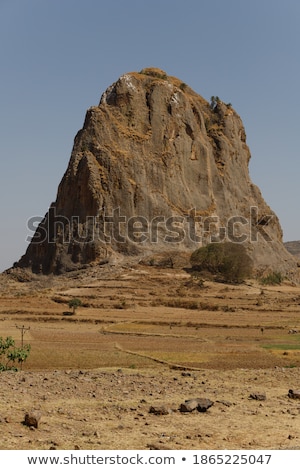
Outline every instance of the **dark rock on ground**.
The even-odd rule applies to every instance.
[[[167,415],[171,413],[172,411],[170,409],[163,405],[159,405],[161,406],[151,406],[149,410],[149,414],[150,413],[157,415]]]
[[[257,401],[262,401],[266,400],[266,393],[264,392],[260,393],[251,393],[249,397],[250,399],[259,400]]]
[[[294,390],[290,389],[288,393],[289,398],[296,399],[300,399],[300,389],[298,390]]]
[[[184,413],[187,412],[191,412],[195,410],[199,411],[200,412],[206,412],[213,404],[213,403],[210,399],[204,398],[193,398],[195,399],[190,399],[181,404],[179,408],[179,411]]]
[[[32,410],[31,412],[25,414],[24,420],[23,424],[29,427],[38,428],[41,417],[41,412],[36,410]]]

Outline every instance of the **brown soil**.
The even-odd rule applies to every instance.
[[[20,344],[20,327],[26,327],[24,341],[31,344],[31,355],[20,372],[2,372],[0,390],[0,449],[300,449],[300,400],[288,398],[289,389],[300,389],[300,288],[287,282],[279,286],[261,286],[256,280],[235,286],[205,281],[202,286],[183,269],[163,269],[138,265],[123,267],[99,267],[59,277],[38,277],[30,282],[19,282],[10,276],[1,275],[0,307],[1,337],[11,336]],[[207,412],[182,413],[177,409],[184,400],[198,397],[208,398],[215,403]],[[27,428],[23,423],[26,411],[39,410],[42,415],[38,429]],[[68,301],[75,296],[83,303],[74,316],[63,315],[68,309]],[[157,416],[148,412],[152,405],[164,405],[169,411],[168,415]],[[251,393],[266,393],[266,400],[260,401],[249,398]]]

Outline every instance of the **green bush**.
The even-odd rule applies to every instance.
[[[260,279],[260,283],[264,285],[279,285],[282,283],[283,279],[283,275],[279,272],[273,272]]]
[[[11,370],[17,371],[18,370],[14,363],[22,365],[26,360],[30,352],[31,346],[28,344],[23,346],[19,348],[15,347],[15,343],[11,336],[4,339],[0,336],[0,371],[4,371]]]
[[[227,282],[241,282],[245,279],[251,277],[253,265],[251,259],[243,245],[231,242],[226,242],[222,243],[212,243],[198,249],[192,253],[191,258],[192,269],[198,271],[208,272],[216,276],[216,278]]]
[[[73,310],[73,315],[75,315],[76,309],[82,305],[82,304],[81,300],[77,298],[74,298],[70,300],[68,304],[70,309],[71,307]]]

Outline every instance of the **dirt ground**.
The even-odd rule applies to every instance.
[[[2,372],[0,378],[0,449],[285,449],[300,449],[300,400],[289,398],[288,391],[300,389],[300,287],[287,281],[277,286],[263,286],[255,279],[240,285],[230,285],[193,279],[186,270],[179,268],[168,269],[133,264],[125,266],[103,266],[68,274],[62,277],[38,276],[31,280],[16,276],[0,275],[0,337],[12,336],[19,346],[21,327],[25,327],[24,342],[31,345],[30,357],[19,372]],[[209,398],[214,404],[204,413],[197,412],[183,413],[179,411],[180,404],[191,398]],[[36,409],[41,415],[38,429],[23,425],[25,413]],[[74,315],[67,315],[69,299],[78,298],[83,302]],[[151,406],[163,406],[168,414],[158,415],[149,412]],[[249,398],[256,394],[265,394],[265,401]]]

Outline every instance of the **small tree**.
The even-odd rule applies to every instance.
[[[210,106],[212,110],[214,110],[218,103],[221,101],[219,97],[217,96],[212,96],[210,102]]]
[[[15,365],[15,363],[22,365],[26,360],[29,355],[31,348],[29,344],[24,345],[19,348],[15,347],[15,342],[12,337],[8,337],[4,339],[0,336],[0,371],[12,370],[17,371],[18,369]]]
[[[81,300],[77,298],[74,298],[70,300],[68,305],[70,306],[68,307],[73,309],[73,315],[75,315],[76,311],[76,309],[82,305],[82,304]]]
[[[231,242],[226,242],[222,243],[212,243],[200,248],[192,253],[191,258],[191,263],[194,270],[199,271],[207,271],[228,282],[240,282],[252,275],[252,261],[245,248],[243,245]]]

